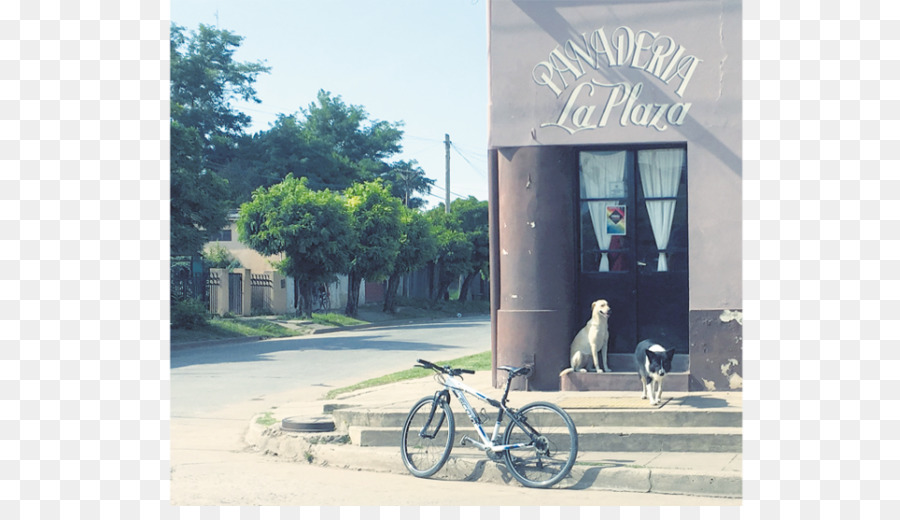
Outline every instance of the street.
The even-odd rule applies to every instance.
[[[305,389],[311,395],[412,367],[418,357],[434,361],[452,359],[490,350],[490,322],[487,316],[448,321],[331,333],[294,338],[178,350],[174,348],[171,355],[171,417],[190,417],[211,412],[232,404],[263,399],[268,395],[291,390]]]

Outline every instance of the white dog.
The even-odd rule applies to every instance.
[[[570,346],[570,361],[571,367],[563,372],[574,371],[586,372],[592,368],[597,372],[610,372],[607,362],[608,342],[609,337],[608,328],[608,318],[611,310],[606,300],[601,299],[592,303],[592,314],[591,318],[575,337]]]

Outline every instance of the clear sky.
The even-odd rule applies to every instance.
[[[256,87],[261,104],[239,102],[235,106],[254,120],[248,132],[266,130],[279,113],[291,114],[309,106],[321,88],[341,97],[345,103],[364,106],[371,120],[404,121],[403,152],[389,160],[414,159],[437,184],[431,197],[425,197],[431,208],[445,197],[445,159],[444,134],[451,135],[451,199],[471,195],[487,201],[487,39],[486,0],[297,0],[293,1],[243,0],[171,0],[171,21],[190,30],[201,24],[216,25],[245,37],[236,57],[240,61],[264,60],[272,72],[259,77]]]

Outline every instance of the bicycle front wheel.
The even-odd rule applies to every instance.
[[[404,424],[401,435],[401,452],[403,463],[412,474],[418,477],[428,477],[438,472],[448,459],[451,451],[455,433],[455,423],[449,404],[440,398],[432,416],[431,412],[435,397],[426,397],[417,402],[412,408]]]
[[[524,424],[524,428],[513,421],[509,423],[503,437],[503,445],[524,444],[522,448],[511,449],[504,452],[506,465],[514,477],[525,486],[541,488],[549,487],[557,483],[568,475],[576,459],[578,448],[578,436],[574,423],[568,414],[555,404],[543,402],[535,402],[522,407],[517,413],[518,420]]]

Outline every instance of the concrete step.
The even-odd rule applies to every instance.
[[[560,375],[560,390],[565,391],[625,391],[642,392],[642,385],[637,372],[619,372],[615,371],[602,373],[590,372],[570,372]],[[663,387],[665,392],[689,392],[690,376],[685,372],[671,372],[665,377]]]
[[[740,452],[742,448],[742,429],[738,427],[592,427],[577,426],[579,437],[579,452]],[[348,430],[351,442],[358,446],[399,446],[400,428],[390,427],[372,427],[350,426]],[[460,427],[458,422],[455,442],[457,445],[464,435],[478,438],[467,422],[465,428]],[[485,428],[490,433],[493,428]]]
[[[742,423],[742,413],[740,409],[687,409],[683,407],[655,408],[648,404],[646,409],[566,409],[578,428],[595,426],[656,427],[676,428],[681,427],[740,427]],[[384,409],[347,408],[332,410],[335,423],[340,430],[347,431],[350,426],[385,427],[402,428],[408,413],[409,409]],[[469,418],[456,406],[452,406],[457,425],[470,425]],[[496,417],[496,411],[486,413],[488,420],[484,423],[492,428]]]

